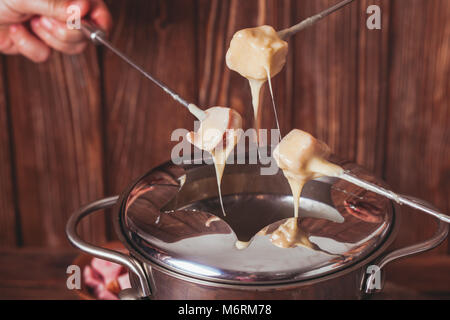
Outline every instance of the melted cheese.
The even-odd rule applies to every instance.
[[[236,249],[240,250],[244,250],[244,249],[248,248],[248,247],[250,244],[250,242],[238,241],[240,240],[236,241],[235,245]]]
[[[266,81],[257,80],[249,79],[250,86],[251,90],[252,100],[252,104],[254,113],[255,125],[259,119],[259,111],[260,99],[261,91],[262,87]]]
[[[265,82],[279,73],[283,68],[285,64],[288,51],[288,43],[280,39],[273,27],[269,26],[260,26],[260,27],[245,29],[239,31],[234,35],[227,53],[226,58],[227,66],[249,80],[251,89],[253,110],[254,110],[255,127],[258,129],[259,119],[260,93]],[[272,99],[274,102],[272,89],[271,91]],[[274,104],[275,113],[276,115],[276,109]]]
[[[288,134],[280,143],[274,151],[274,156],[278,165],[282,170],[290,185],[293,194],[294,206],[294,216],[298,217],[299,200],[304,184],[310,180],[323,176],[338,176],[343,173],[343,169],[340,167],[325,160],[331,153],[329,147],[324,143],[316,139],[311,135],[301,130],[295,129]]]
[[[267,69],[270,73],[270,77],[273,77],[282,70],[286,62],[286,58],[288,50],[288,43],[280,39],[276,31],[270,26],[260,26],[260,27],[245,29],[238,31],[233,37],[228,51],[226,57],[226,61],[229,68],[237,72],[247,79],[264,81],[268,80]]]
[[[289,219],[273,232],[271,238],[271,242],[275,245],[282,248],[291,248],[301,246],[308,248],[314,249],[316,247],[308,240],[308,235],[299,228],[296,217]]]
[[[267,235],[271,235],[270,240],[274,245],[283,248],[292,248],[300,246],[312,249],[317,250],[318,247],[314,244],[310,242],[308,234],[301,230],[298,225],[298,218],[290,218],[280,225],[275,231],[269,232],[269,226],[266,227],[257,234],[262,236]]]
[[[223,204],[221,189],[221,183],[227,158],[238,142],[242,132],[242,119],[238,112],[228,108],[218,107],[214,107],[205,111],[205,116],[201,123],[200,127],[197,132],[190,132],[187,136],[188,141],[200,149],[208,152],[212,155],[214,162],[221,206],[223,214],[226,215]]]

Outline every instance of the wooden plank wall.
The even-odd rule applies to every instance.
[[[283,134],[295,127],[303,128],[329,143],[337,154],[367,167],[386,180],[395,190],[428,200],[446,212],[450,212],[450,117],[449,113],[450,33],[450,3],[446,0],[361,0],[290,40],[290,52],[285,70],[273,80]],[[0,247],[33,246],[65,247],[64,225],[71,212],[83,204],[101,197],[118,193],[141,174],[171,156],[167,143],[174,128],[192,128],[192,118],[156,87],[109,52],[92,46],[83,54],[74,58],[55,53],[46,64],[35,65],[20,57],[4,57],[0,70]],[[224,58],[231,37],[237,29],[269,23],[280,30],[336,2],[331,0],[108,0],[115,22],[111,41],[132,56],[149,71],[188,99],[203,106],[230,105],[242,113],[248,128],[253,123],[248,86],[245,80],[225,67]],[[397,246],[423,239],[433,231],[434,223],[425,215],[407,210]],[[83,234],[87,239],[100,242],[112,237],[109,219],[100,214],[83,225]],[[382,9],[382,31],[366,29],[366,7],[377,3]],[[267,91],[265,92],[263,126],[272,128],[275,124]],[[433,252],[449,252],[447,243]]]
[[[37,65],[27,61],[20,57],[8,57],[7,62],[6,75],[8,91],[10,116],[9,121],[12,131],[15,164],[14,181],[17,206],[16,216],[20,219],[21,233],[20,244],[24,246],[67,246],[64,231],[69,214],[82,204],[100,197],[104,194],[103,173],[102,123],[100,97],[100,80],[95,49],[92,48],[81,57],[67,57],[55,52],[46,64]],[[90,240],[104,240],[104,217],[97,217],[83,226],[83,234]]]
[[[0,245],[4,247],[9,246],[14,247],[20,243],[17,225],[17,219],[15,207],[14,189],[13,184],[14,179],[13,177],[14,171],[13,166],[11,134],[11,127],[9,121],[10,116],[7,104],[6,89],[4,80],[2,77],[0,80],[0,195]],[[0,71],[3,76],[4,70],[3,59],[0,65]]]

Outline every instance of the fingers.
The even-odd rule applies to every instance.
[[[101,28],[106,31],[110,31],[112,27],[112,17],[104,1],[98,0],[93,0],[91,6],[90,17],[93,21],[95,23]]]
[[[23,25],[13,25],[9,27],[9,36],[14,44],[16,53],[20,53],[31,60],[35,62],[43,62],[47,60],[50,54],[50,48],[44,43],[31,34]],[[9,49],[12,50],[12,48]]]
[[[79,54],[87,46],[87,40],[80,30],[72,30],[67,27],[66,23],[50,17],[42,16],[33,18],[31,24],[33,32],[49,46],[54,49],[69,54]],[[112,18],[107,7],[103,1],[97,0],[91,0],[91,10],[89,14],[90,19],[100,27],[106,31],[110,30],[112,26]]]
[[[72,34],[68,29],[66,34],[59,34],[56,28],[51,28],[45,27],[42,21],[46,18],[34,18],[31,23],[32,31],[49,46],[54,49],[62,52],[68,54],[78,54],[82,52],[85,48],[87,44],[83,37],[80,39],[76,33]],[[76,29],[75,32],[80,33]]]
[[[17,49],[14,43],[11,39],[9,35],[9,28],[5,27],[0,27],[0,52],[4,54],[18,54]]]
[[[40,20],[40,24],[46,29],[46,31],[52,35],[57,39],[63,42],[69,42],[73,43],[77,42],[81,42],[85,40],[85,36],[79,30],[73,29],[68,28],[66,22],[62,22],[50,17],[42,16]],[[112,18],[110,14],[108,9],[103,1],[95,1],[93,0],[89,16],[92,21],[101,28],[106,31],[110,30],[112,26]]]
[[[34,15],[40,15],[45,16],[52,17],[61,21],[66,21],[70,14],[67,11],[68,7],[72,5],[77,5],[80,9],[81,17],[87,14],[90,8],[89,0],[31,0],[4,0],[9,7],[14,10],[20,13]]]
[[[71,30],[66,24],[70,14],[67,9],[72,5],[79,6],[81,17],[88,15],[93,22],[106,31],[110,31],[112,26],[112,17],[106,5],[103,0],[3,0],[11,9],[23,14],[36,16],[31,21],[30,25],[34,35],[23,26],[19,24],[9,27],[9,36],[2,38],[0,33],[0,52],[11,54],[15,54],[19,53],[36,62],[41,62],[46,60],[50,54],[50,48],[69,54],[76,54],[80,53],[85,49],[87,42],[84,35],[78,30]]]
[[[55,38],[61,41],[61,42],[76,43],[82,42],[86,40],[86,38],[80,30],[73,30],[69,29],[65,23],[56,20],[52,18],[44,17],[34,18],[33,23],[36,19],[40,25],[49,33]]]
[[[65,23],[71,14],[68,12],[68,8],[73,5],[79,7],[81,17],[86,16],[90,11],[90,17],[98,26],[107,31],[111,30],[112,22],[112,18],[106,5],[103,0],[4,0],[8,6],[19,13],[51,17]]]

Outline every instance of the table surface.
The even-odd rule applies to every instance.
[[[76,257],[78,252],[74,250],[60,249],[0,249],[0,299],[34,299],[65,300],[78,299],[77,293],[67,289],[66,284],[67,275],[66,270]],[[385,287],[382,293],[376,294],[372,299],[450,299],[450,257],[443,255],[424,255],[401,260],[388,267]]]

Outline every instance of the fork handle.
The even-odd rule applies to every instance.
[[[313,25],[320,20],[337,11],[356,0],[344,0],[329,8],[313,16],[308,18],[293,26],[289,28],[279,31],[278,34],[281,39],[286,40],[291,36],[299,32],[304,29],[309,27]]]
[[[447,223],[450,223],[450,217],[436,210],[433,206],[422,200],[417,199],[409,196],[396,194],[396,193],[392,191],[379,186],[359,178],[355,176],[349,172],[345,172],[339,177],[364,189],[368,190],[386,197],[402,205],[406,205],[413,208],[421,211],[433,216],[438,219]]]
[[[101,40],[105,40],[106,38],[106,33],[98,27],[91,22],[89,21],[84,20],[81,24],[81,30],[85,36],[86,36],[95,44],[101,44]]]

